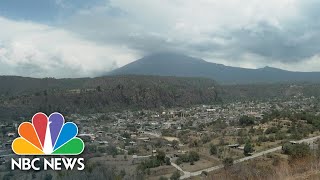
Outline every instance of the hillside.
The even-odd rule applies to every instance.
[[[264,100],[266,101],[276,99],[291,99],[294,97],[312,97],[320,98],[320,83],[298,83],[294,84],[288,83],[275,83],[271,84],[269,83],[265,84],[256,84],[234,85],[225,85],[221,86],[221,90],[219,96],[224,102],[231,101],[243,101],[260,100]]]
[[[289,84],[285,83],[267,84],[237,85],[219,85],[210,79],[198,78],[151,76],[129,75],[131,76],[110,76],[94,78],[68,79],[62,79],[46,78],[42,79],[11,76],[0,76],[0,119],[16,118],[22,116],[29,115],[38,111],[49,112],[58,111],[66,114],[73,113],[85,113],[115,111],[126,109],[149,109],[163,107],[176,107],[189,106],[195,104],[211,104],[230,101],[268,100],[276,98],[291,98],[295,96],[318,97],[320,96],[319,84],[311,83],[305,83]]]
[[[268,67],[257,69],[249,69],[236,67],[232,67],[205,61],[201,59],[195,58],[180,54],[172,53],[159,53],[157,54],[153,54],[142,58],[124,66],[107,74],[110,75],[121,75],[128,74],[151,75],[169,76],[192,77],[204,77],[213,79],[222,84],[239,84],[262,83],[289,82],[320,82],[320,72],[294,72]]]
[[[34,113],[38,111],[49,112],[59,111],[65,113],[77,113],[104,112],[113,110],[122,110],[128,108],[151,108],[179,106],[186,106],[194,104],[207,103],[212,103],[217,101],[217,96],[218,92],[215,82],[209,79],[195,78],[155,77],[157,76],[118,76],[94,78],[72,79],[41,79],[18,77],[11,77],[7,76],[0,78],[0,119],[4,119],[10,117],[14,118]]]

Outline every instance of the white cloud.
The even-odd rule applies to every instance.
[[[271,65],[274,67],[276,67],[292,71],[312,72],[319,72],[320,68],[320,54],[317,54],[311,57],[298,62],[290,63],[288,63],[276,62]]]
[[[224,1],[218,0],[201,0],[197,1],[191,0],[110,0],[105,6],[101,6],[76,13],[64,23],[65,27],[82,35],[87,38],[101,43],[110,42],[121,45],[125,44],[130,48],[145,53],[170,50],[182,52],[186,54],[204,58],[210,61],[236,66],[253,68],[256,67],[261,67],[275,61],[286,61],[278,57],[272,57],[274,52],[269,46],[273,43],[277,49],[276,56],[286,55],[286,48],[294,42],[296,38],[303,38],[305,35],[304,31],[297,35],[290,32],[295,30],[287,26],[294,21],[293,27],[301,23],[301,2],[298,0],[271,0],[267,1],[255,0],[228,0]],[[272,36],[275,34],[281,36],[288,31],[288,36],[283,40]],[[248,34],[234,34],[242,31]],[[264,38],[271,41],[264,43]],[[265,29],[269,26],[274,29]],[[264,54],[257,54],[262,51]],[[276,33],[271,31],[276,29]],[[243,40],[241,35],[245,35]],[[251,57],[259,59],[250,59]],[[266,24],[267,26],[260,26]]]
[[[84,8],[78,8],[67,16],[61,18],[51,26],[29,22],[15,21],[0,17],[0,74],[13,74],[33,76],[76,77],[98,75],[111,69],[115,64],[121,66],[149,53],[156,51],[176,51],[202,58],[206,60],[233,66],[252,68],[260,68],[266,66],[273,66],[291,70],[312,71],[320,70],[318,58],[320,34],[318,18],[317,8],[309,10],[308,7],[317,7],[316,1],[284,0],[270,0],[266,1],[256,0],[156,0],[101,0],[106,2]]]
[[[129,22],[146,27],[148,31],[154,31],[175,35],[194,35],[188,38],[196,38],[203,35],[203,33],[211,33],[214,31],[224,31],[228,29],[242,28],[260,21],[266,21],[278,26],[284,21],[297,15],[299,6],[297,0],[270,0],[261,2],[261,0],[249,0],[245,1],[241,0],[228,0],[224,1],[218,0],[151,0],[110,0],[111,6],[120,9],[129,15],[123,17]]]
[[[98,44],[94,42],[83,39],[72,32],[57,28],[35,23],[27,22],[20,22],[6,19],[0,17],[0,23],[2,28],[0,30],[0,56],[1,74],[20,75],[38,77],[73,77],[94,76],[108,71],[118,65],[126,64],[129,60],[136,58],[135,52],[123,46],[117,46],[105,44]]]

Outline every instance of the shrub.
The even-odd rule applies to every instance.
[[[170,180],[179,180],[181,175],[180,175],[179,171],[175,171],[170,178]]]
[[[178,165],[184,162],[191,162],[193,163],[199,160],[200,158],[199,154],[197,152],[193,151],[192,151],[190,152],[188,153],[190,154],[186,154],[180,155],[176,162]]]
[[[254,151],[253,147],[251,143],[247,142],[244,147],[244,155],[247,156]]]
[[[295,158],[300,158],[308,156],[312,153],[311,152],[309,145],[305,143],[297,144],[285,143],[282,147],[283,153],[288,155],[291,157],[289,158],[297,159]]]
[[[218,151],[217,147],[213,144],[210,144],[210,154],[213,155],[217,155]]]
[[[161,180],[168,180],[168,178],[162,176],[158,179]]]
[[[240,125],[245,126],[247,126],[254,125],[255,119],[255,118],[247,116],[241,116],[239,120]]]
[[[229,157],[228,157],[224,159],[223,162],[224,167],[227,168],[232,166],[234,162],[233,158]]]
[[[170,159],[171,158],[167,157],[165,159],[165,164],[167,165],[171,165]]]
[[[265,132],[266,134],[277,133],[278,132],[278,128],[273,126],[273,127],[268,128]]]

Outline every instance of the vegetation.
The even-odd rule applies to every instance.
[[[224,167],[227,168],[232,166],[234,162],[233,158],[229,157],[228,157],[224,159],[223,162]]]
[[[212,144],[210,144],[210,155],[217,155],[218,151],[217,146]]]
[[[266,128],[265,134],[277,133],[278,132],[278,128],[273,126],[271,127],[267,129]]]
[[[168,158],[166,158],[166,154],[163,152],[161,151],[160,150],[156,156],[152,156],[147,160],[144,161],[137,166],[137,171],[142,173],[145,174],[151,168],[160,167],[158,166],[165,165],[169,165],[170,163],[170,159]]]
[[[170,178],[170,180],[179,180],[180,176],[181,176],[179,171],[175,171]]]
[[[162,176],[158,179],[161,180],[168,180],[168,178]]]
[[[287,99],[291,98],[296,95],[303,94],[307,97],[313,96],[318,97],[320,96],[320,83],[298,83],[294,86],[292,86],[292,83],[274,83],[272,84],[268,83],[263,84],[247,84],[229,85],[225,85],[221,87],[224,90],[220,93],[220,97],[225,101],[240,101],[263,100],[268,100],[276,98]]]
[[[297,159],[302,158],[308,156],[312,155],[311,154],[310,146],[308,144],[304,143],[302,143],[292,144],[288,142],[289,143],[285,143],[282,148],[283,152],[284,153],[288,155],[293,159]]]
[[[22,116],[31,116],[33,112],[42,112],[49,113],[57,111],[64,114],[81,112],[82,113],[88,113],[123,109],[128,108],[151,108],[179,106],[186,106],[195,104],[216,102],[218,99],[216,85],[213,80],[198,78],[156,77],[158,76],[115,76],[94,78],[70,79],[56,79],[50,78],[42,79],[4,76],[0,76],[0,120],[3,119],[18,118],[17,115]],[[5,101],[7,106],[2,105]]]
[[[247,156],[254,152],[254,150],[252,144],[249,142],[247,142],[244,147],[244,155]]]
[[[191,151],[187,154],[180,155],[176,162],[178,165],[182,163],[189,162],[192,164],[200,159],[200,157],[198,153],[194,151]]]
[[[108,146],[106,149],[107,154],[112,155],[114,158],[117,154],[118,156],[118,151],[116,147],[114,146]]]
[[[245,126],[247,126],[254,125],[255,121],[255,118],[254,117],[246,116],[241,116],[239,120],[240,125]]]

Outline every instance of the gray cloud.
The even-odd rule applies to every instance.
[[[95,5],[85,5],[78,6],[70,1],[55,1],[64,9],[72,9],[72,13],[62,13],[63,17],[56,21],[51,22],[51,26],[35,23],[19,22],[11,20],[5,20],[5,22],[12,25],[0,31],[0,38],[6,46],[0,49],[0,63],[6,64],[22,74],[19,70],[30,66],[28,74],[47,75],[53,75],[60,69],[63,69],[57,73],[61,76],[94,76],[119,66],[124,65],[144,55],[156,52],[169,51],[174,51],[202,58],[212,62],[223,63],[227,65],[256,68],[268,65],[291,70],[306,71],[320,71],[320,18],[319,12],[320,2],[315,0],[306,1],[294,0],[271,0],[267,1],[249,0],[245,3],[241,0],[224,1],[216,0],[209,1],[205,0],[134,0],[130,1],[124,0],[95,0]],[[31,55],[17,50],[16,43],[36,54],[29,59],[25,57]],[[39,62],[44,63],[42,67],[30,67],[34,64]],[[24,29],[18,32],[8,33],[18,27]],[[52,71],[47,68],[53,66],[58,68]],[[23,56],[22,60],[17,57]],[[61,12],[57,16],[61,16]]]
[[[60,28],[34,23],[13,21],[0,17],[0,23],[4,28],[0,29],[0,56],[1,74],[19,75],[37,77],[72,77],[95,76],[111,70],[117,65],[117,61],[124,61],[136,58],[134,51],[131,50],[125,47],[118,47],[116,48],[110,45],[99,45],[93,41],[89,41],[79,37],[74,33]]]
[[[146,3],[146,7],[140,7],[138,2],[118,1],[120,2],[111,1],[105,7],[101,7],[97,9],[92,9],[85,13],[76,14],[66,22],[68,28],[79,33],[86,38],[103,43],[121,44],[145,54],[160,51],[179,51],[187,54],[191,53],[196,54],[201,56],[201,53],[211,53],[213,61],[216,57],[228,59],[228,61],[240,61],[239,56],[248,53],[263,57],[270,62],[282,62],[286,63],[302,61],[315,55],[319,52],[320,48],[318,43],[320,39],[319,21],[318,4],[316,1],[302,3],[298,1],[274,1],[262,3],[260,7],[255,0],[250,4],[243,4],[239,7],[236,7],[237,3],[226,3],[226,5],[217,2],[212,4],[208,3],[208,6],[212,5],[212,9],[202,6],[205,1],[190,3],[189,1],[176,3],[172,3],[165,1],[160,9],[169,9],[160,16],[157,11],[149,13],[156,8],[150,3]],[[233,18],[229,18],[231,12],[222,12],[214,13],[219,7],[229,5],[234,12]],[[203,15],[194,14],[188,15],[188,9],[193,5],[199,9],[203,8]],[[235,8],[249,9],[253,12],[243,16],[243,11]],[[109,13],[116,9],[119,15],[115,16]],[[259,12],[259,9],[265,5],[266,7]],[[288,3],[291,3],[292,8],[288,7]],[[176,12],[169,10],[175,8]],[[219,18],[219,22],[215,22]]]

